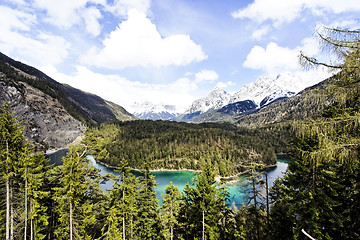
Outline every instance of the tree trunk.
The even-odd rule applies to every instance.
[[[123,240],[126,240],[125,229],[125,215],[123,211],[123,218],[122,222],[123,226]],[[122,194],[123,193],[122,199],[124,206],[125,204],[124,200],[125,198],[125,191],[123,190]],[[123,185],[124,183],[124,174],[123,172],[122,183]]]
[[[254,207],[257,212],[257,195],[255,181],[255,176],[253,176],[252,181],[253,194],[255,195],[253,195],[254,199]],[[256,224],[257,240],[260,240],[260,233],[259,224]],[[255,217],[258,218],[258,216]],[[257,220],[258,222],[258,219]]]
[[[9,180],[10,179],[6,178],[6,240],[10,240],[10,193]]]
[[[71,200],[69,206],[70,204],[70,212],[69,210],[70,214],[70,220],[69,218],[70,222],[69,224],[70,226],[70,240],[73,240],[73,225],[72,220],[73,222],[72,217],[72,203]]]
[[[127,239],[125,237],[125,217],[123,217],[123,222],[122,220],[123,226],[123,240]]]
[[[25,197],[24,204],[25,209],[24,212],[25,210],[24,225],[24,240],[28,239],[27,238],[27,228],[28,214],[27,197],[27,166],[25,166],[25,195],[24,199]]]
[[[266,182],[266,205],[267,215],[267,219],[269,219],[269,194],[268,179],[268,174],[269,173],[265,172]]]
[[[202,240],[205,240],[205,214],[203,209],[202,214]]]
[[[7,175],[6,178],[6,240],[9,240],[10,238],[10,185],[9,181],[10,181],[8,176]],[[6,159],[7,164],[6,162],[7,165],[9,161],[8,160],[9,149],[8,148],[8,141],[6,141],[7,161]],[[8,175],[8,171],[7,174]]]
[[[12,190],[10,187],[10,240],[13,240],[14,238],[14,212],[13,205],[12,200],[13,202],[12,196],[13,198],[12,193],[13,195]]]
[[[33,240],[34,234],[33,216],[30,220],[30,240]],[[34,211],[33,210],[32,199],[30,199],[30,212]]]
[[[173,221],[172,223],[173,215],[173,205],[172,207],[173,203],[171,200],[171,206],[170,211],[171,217],[170,228],[171,240],[173,240]]]
[[[254,204],[255,209],[257,209],[257,200],[256,198],[257,196],[255,182],[255,178],[253,175],[252,180],[252,188],[253,192]]]

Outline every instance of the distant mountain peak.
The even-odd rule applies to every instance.
[[[262,100],[266,97],[272,94],[283,91],[297,93],[302,90],[308,86],[304,86],[304,85],[299,77],[291,73],[285,73],[281,74],[261,76],[255,81],[246,85],[237,92],[233,96],[230,101],[230,103],[234,103],[240,101],[249,100],[253,100],[259,107]]]
[[[142,102],[135,102],[132,106],[133,111],[133,115],[134,115],[140,119],[161,120],[172,120],[180,114],[181,113],[178,113],[175,105],[165,104],[155,104],[149,101],[146,101]]]
[[[230,100],[231,96],[231,95],[224,90],[221,89],[217,87],[210,92],[208,96],[199,99],[194,101],[190,107],[186,110],[185,114],[191,114],[197,112],[203,113],[208,111],[211,109],[218,109],[228,104]]]
[[[179,121],[197,122],[206,121],[222,121],[230,118],[227,116],[223,116],[220,114],[232,115],[230,116],[245,115],[253,113],[259,109],[268,105],[278,100],[294,96],[296,94],[307,87],[306,83],[304,84],[300,77],[290,73],[281,73],[283,74],[261,76],[255,81],[244,86],[232,96],[222,89],[216,88],[211,91],[208,96],[194,101],[187,111],[178,118]]]

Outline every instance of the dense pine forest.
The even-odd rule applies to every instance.
[[[11,115],[10,107],[6,103],[0,110],[0,132],[2,136],[1,149],[1,192],[2,196],[0,206],[0,236],[5,239],[201,239],[242,239],[246,234],[244,217],[252,215],[245,208],[238,212],[243,215],[238,215],[236,206],[230,207],[225,203],[229,195],[226,188],[219,186],[215,180],[215,172],[211,161],[206,159],[200,173],[192,186],[186,184],[184,192],[180,193],[172,183],[166,188],[166,192],[163,196],[163,204],[161,208],[156,197],[154,176],[146,168],[141,177],[136,177],[130,172],[130,168],[126,160],[121,160],[118,165],[119,177],[109,176],[99,176],[98,171],[85,157],[87,150],[84,146],[74,146],[70,148],[67,156],[63,158],[63,164],[56,167],[48,165],[48,160],[41,154],[35,154],[23,136],[22,128]],[[105,192],[100,188],[100,183],[109,179],[115,180],[115,184],[111,191]],[[253,196],[257,197],[254,191]]]
[[[201,170],[204,166],[207,159],[211,162],[215,175],[227,176],[243,172],[256,165],[259,168],[276,164],[276,159],[275,152],[279,153],[284,151],[286,145],[285,138],[281,141],[274,132],[264,129],[251,129],[239,128],[230,124],[193,124],[163,121],[139,121],[134,121],[108,124],[104,124],[99,127],[95,127],[88,130],[83,141],[91,150],[97,160],[111,166],[118,166],[122,159],[126,159],[132,168],[144,169],[145,165],[150,169],[190,169]]]
[[[34,153],[30,144],[25,140],[21,126],[12,115],[10,106],[6,104],[0,109],[0,177],[0,237],[7,240],[20,239],[212,239],[247,239],[251,240],[272,239],[342,239],[347,240],[360,238],[360,164],[359,156],[360,116],[360,65],[359,30],[325,29],[326,35],[320,35],[321,42],[343,60],[339,65],[325,64],[303,54],[300,58],[305,64],[317,66],[321,65],[339,70],[330,85],[324,86],[326,95],[318,96],[318,91],[314,88],[313,99],[328,97],[328,102],[318,118],[291,122],[292,137],[290,155],[292,159],[285,177],[277,180],[274,187],[268,191],[263,179],[254,173],[250,182],[252,186],[248,192],[248,204],[239,208],[227,205],[228,190],[215,181],[215,174],[232,174],[231,169],[240,162],[232,163],[231,153],[244,160],[244,150],[253,145],[254,154],[265,153],[267,147],[271,147],[270,161],[277,146],[258,142],[270,128],[259,130],[234,129],[231,125],[216,126],[212,125],[189,125],[166,122],[141,122],[109,124],[90,129],[84,141],[97,158],[116,166],[120,174],[117,178],[111,175],[101,176],[85,157],[89,149],[85,145],[71,147],[61,166],[51,167],[43,154]],[[186,185],[182,193],[170,182],[163,197],[163,204],[161,208],[156,197],[154,176],[149,172],[150,168],[183,168],[195,167],[201,170],[193,185]],[[99,184],[109,179],[115,180],[113,189],[104,193]],[[136,178],[129,170],[135,166],[142,167],[143,176]],[[138,166],[134,159],[142,159]],[[112,158],[119,153],[119,158]],[[150,148],[161,150],[157,152]]]

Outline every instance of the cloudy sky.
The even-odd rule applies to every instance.
[[[193,100],[206,95],[217,86],[232,93],[263,75],[290,72],[303,76],[304,82],[317,81],[329,73],[303,72],[297,61],[297,56],[301,50],[310,55],[320,54],[313,30],[322,25],[347,28],[353,28],[359,26],[360,5],[358,0],[188,0],[0,0],[0,51],[11,57],[38,68],[56,80],[95,94],[119,104],[131,111],[131,105],[135,102],[150,101],[156,104],[172,104],[177,106],[179,112],[183,112]]]

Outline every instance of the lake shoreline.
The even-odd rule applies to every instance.
[[[233,178],[237,178],[241,176],[242,175],[249,173],[251,170],[249,169],[247,170],[230,176],[222,177],[218,175],[214,177],[217,182],[228,184],[234,184],[240,181],[243,181],[240,179],[231,179]],[[273,168],[277,166],[277,164],[273,164],[268,166],[267,166],[263,168],[257,170],[264,170]]]
[[[165,194],[165,189],[168,185],[170,181],[181,191],[183,191],[186,184],[188,183],[194,187],[194,179],[196,178],[195,169],[170,169],[160,168],[153,171],[157,184],[155,188],[158,200],[162,202],[162,194]],[[234,201],[239,208],[245,200],[245,190],[248,185],[246,183],[250,180],[247,178],[249,175],[249,171],[244,171],[234,176],[227,176],[225,181],[220,182],[219,185],[226,186],[230,194],[227,203],[230,206]],[[258,172],[267,170],[269,179],[269,186],[271,187],[275,179],[284,175],[287,167],[287,161],[283,162],[281,160],[277,162],[277,168],[264,168]],[[119,175],[119,173],[113,170],[117,169],[113,167],[95,160],[91,154],[88,154],[87,159],[89,159],[89,164],[91,164],[99,170],[99,174],[103,175],[111,173],[115,175]],[[111,190],[114,182],[110,180],[101,184],[101,188],[105,191]],[[133,174],[136,176],[141,176],[140,169],[133,169]],[[61,164],[61,158],[59,158],[58,164]],[[65,155],[65,150],[62,154]],[[50,153],[55,151],[51,151]]]
[[[235,179],[233,178],[238,178],[243,175],[248,174],[251,170],[249,169],[244,171],[243,171],[230,176],[226,176],[216,175],[215,177],[215,181],[221,184],[235,184],[243,180],[239,179]],[[160,172],[164,172],[168,171],[170,172],[183,171],[187,171],[196,173],[200,173],[201,171],[202,170],[188,169],[187,168],[181,169],[175,169],[160,168],[156,169],[150,169],[149,171],[153,173]],[[117,169],[118,167],[110,165],[106,163],[100,161],[94,158],[93,158],[96,163],[112,169]],[[62,150],[67,149],[68,148],[62,148],[58,149],[51,149],[47,150],[46,154],[52,154]],[[277,164],[271,164],[273,165],[265,166],[265,167],[260,169],[260,170],[264,170],[273,168],[277,166]],[[140,172],[144,171],[142,169],[132,168],[131,169],[132,171],[136,171]],[[278,154],[278,156],[285,155],[287,154]],[[91,154],[87,154],[87,156],[92,156]]]
[[[252,170],[249,169],[247,170],[230,176],[226,176],[216,175],[215,177],[215,181],[222,184],[234,184],[242,180],[240,179],[233,179],[231,178],[236,178],[248,173]],[[176,171],[187,171],[196,173],[200,173],[201,171],[202,170],[188,169],[186,168],[182,169],[174,169],[160,168],[158,169],[151,169],[148,171],[153,172],[163,172],[167,171],[171,172],[171,171],[175,172]],[[116,169],[118,168],[110,165],[97,160],[94,157],[95,162],[99,164],[103,165],[109,168]],[[273,168],[277,166],[277,164],[273,164],[265,167],[259,170],[263,170]],[[143,170],[135,168],[131,168],[131,170],[135,171],[142,172]],[[228,180],[228,179],[232,179],[233,180]]]

